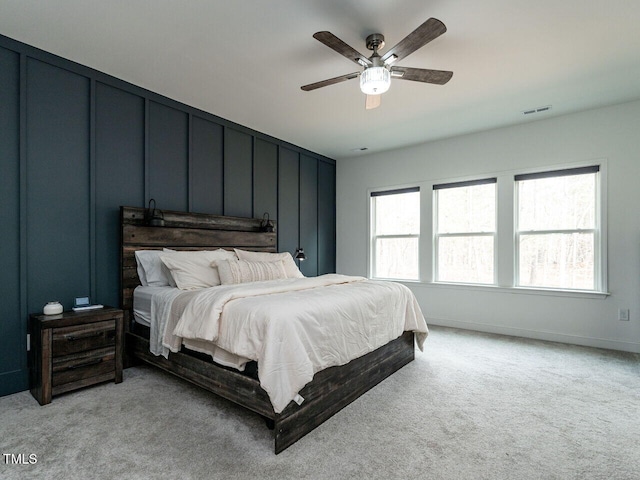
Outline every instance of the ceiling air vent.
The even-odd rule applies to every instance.
[[[553,107],[550,105],[546,105],[548,106],[544,106],[526,110],[522,111],[523,115],[528,115],[545,112],[551,109]]]

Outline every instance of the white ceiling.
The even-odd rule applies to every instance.
[[[640,1],[634,0],[366,0],[0,0],[0,34],[22,41],[235,122],[336,159],[363,154],[353,150],[367,146],[369,153],[640,98]],[[326,29],[369,57],[363,41],[369,33],[383,33],[389,49],[429,17],[439,18],[449,29],[444,35],[397,63],[402,66],[452,70],[455,76],[444,87],[395,79],[378,109],[366,111],[357,79],[305,93],[299,86],[359,70],[356,65],[312,38],[314,32]],[[551,111],[525,117],[523,110],[552,104]]]

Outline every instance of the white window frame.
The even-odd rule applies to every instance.
[[[497,280],[498,260],[497,242],[498,232],[498,189],[496,177],[489,177],[480,179],[434,184],[432,188],[433,190],[433,210],[432,214],[433,222],[433,283],[449,284],[486,285],[496,285]],[[492,232],[486,232],[482,231],[474,232],[448,233],[439,233],[438,218],[438,191],[444,189],[465,187],[470,186],[483,185],[485,184],[494,184],[495,190],[495,207],[494,214],[495,218],[494,223],[496,229]],[[488,236],[493,238],[493,281],[489,283],[454,281],[456,282],[439,280],[439,238],[461,238],[470,236]]]
[[[369,223],[367,231],[370,240],[367,255],[367,266],[369,278],[373,278],[374,247],[372,241],[374,214],[371,202],[371,193],[379,191],[389,191],[406,187],[418,187],[422,193],[420,197],[419,277],[420,281],[392,279],[392,280],[423,288],[502,292],[502,293],[559,297],[585,298],[600,299],[608,296],[607,219],[607,159],[594,159],[587,161],[543,165],[536,167],[484,172],[474,175],[433,179],[421,179],[409,184],[372,187],[367,190],[366,205]],[[598,235],[599,246],[594,246],[597,255],[596,290],[574,290],[537,287],[518,287],[517,275],[518,265],[518,256],[516,252],[516,230],[517,226],[516,209],[516,185],[514,179],[515,175],[594,166],[599,166],[599,181],[597,186],[596,211],[600,229]],[[435,222],[436,214],[435,198],[432,192],[434,184],[463,182],[487,177],[497,177],[496,216],[496,240],[494,254],[494,276],[496,284],[436,282],[436,260]]]
[[[376,209],[373,205],[373,199],[378,196],[383,196],[416,192],[420,193],[421,190],[419,186],[411,186],[407,187],[385,190],[369,191],[369,198],[370,220],[369,237],[370,235],[369,277],[377,279],[385,279],[385,277],[381,277],[377,275],[376,266],[377,250],[376,252],[377,239],[412,238],[416,238],[418,243],[418,279],[401,279],[395,278],[390,280],[398,281],[419,282],[421,278],[420,257],[421,246],[420,243],[420,234],[409,234],[377,235],[375,231],[376,223]],[[422,205],[420,205],[420,222],[422,225]]]
[[[602,206],[603,196],[603,180],[604,174],[600,164],[585,166],[545,170],[527,173],[517,174],[513,176],[514,187],[514,287],[523,289],[552,290],[563,292],[577,291],[591,293],[602,293],[607,291],[606,271],[604,253],[603,249],[606,245],[606,236],[603,230],[603,210]],[[594,228],[588,229],[532,230],[519,230],[519,193],[518,188],[520,180],[576,175],[595,172],[595,177]],[[536,286],[520,286],[520,235],[539,235],[568,234],[572,233],[592,233],[594,238],[594,284],[593,289],[570,289],[558,287]]]

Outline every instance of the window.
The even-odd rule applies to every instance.
[[[449,282],[495,284],[494,265],[494,254],[496,239],[496,178],[474,181],[433,185],[435,210],[434,227],[434,236],[436,281]]]
[[[600,229],[598,211],[599,167],[595,166],[515,176],[516,188],[517,216],[515,246],[516,250],[517,286],[580,290],[596,290],[602,287],[598,282]]]
[[[371,193],[371,209],[372,241],[371,269],[372,277],[381,278],[411,280],[419,280],[419,264],[420,198],[419,187]]]
[[[421,181],[411,188],[370,192],[369,275],[373,278],[416,281],[435,284],[444,289],[507,289],[512,293],[586,297],[594,298],[607,295],[607,212],[606,205],[607,173],[606,160],[595,165],[586,163],[549,167],[544,170],[515,170],[486,173],[479,179],[459,178],[447,182]]]

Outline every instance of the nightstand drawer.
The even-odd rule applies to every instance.
[[[68,355],[74,353],[115,345],[116,337],[116,320],[105,321],[82,325],[57,328],[53,329],[52,338],[52,356],[56,357]]]
[[[114,377],[116,368],[115,361],[115,347],[108,347],[100,349],[71,355],[63,357],[54,358],[52,362],[52,385],[54,388],[64,384],[75,382],[88,378],[95,377],[111,373]]]

